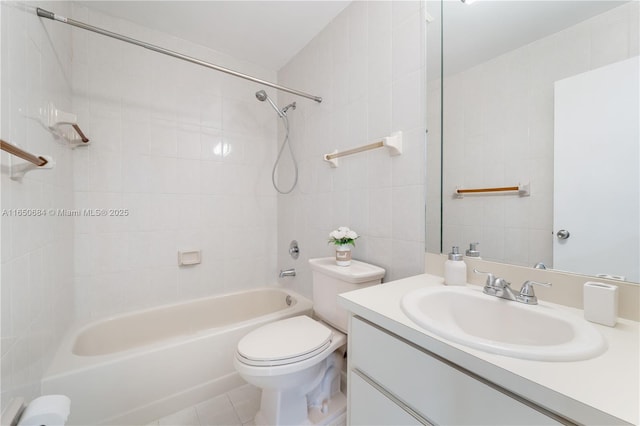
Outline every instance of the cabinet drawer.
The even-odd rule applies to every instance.
[[[350,330],[350,370],[358,369],[405,404],[429,421],[438,424],[443,424],[540,425],[560,425],[556,420],[432,356],[428,352],[421,350],[354,316]]]
[[[354,426],[401,425],[419,425],[423,424],[416,419],[356,373],[352,371],[349,375],[350,387],[352,394],[350,399],[349,418],[349,424]]]

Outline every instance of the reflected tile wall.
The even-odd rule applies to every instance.
[[[564,30],[459,73],[445,78],[444,132],[445,136],[444,169],[444,249],[447,253],[454,244],[465,250],[470,242],[479,241],[482,257],[486,260],[500,261],[523,266],[531,266],[539,262],[552,265],[553,216],[553,82],[564,78],[638,55],[638,2],[630,2]],[[469,197],[455,200],[452,195],[457,187],[490,187],[509,186],[531,182],[531,197]],[[439,81],[429,82],[429,103],[439,102]],[[439,168],[428,168],[428,181],[438,181]],[[429,229],[436,229],[438,214],[431,209]],[[430,244],[429,251],[437,252],[438,248]]]

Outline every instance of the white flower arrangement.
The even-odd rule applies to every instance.
[[[329,239],[328,243],[333,244],[337,246],[349,244],[355,246],[355,240],[360,237],[355,231],[351,230],[347,227],[340,227],[336,230],[332,231],[329,235]]]

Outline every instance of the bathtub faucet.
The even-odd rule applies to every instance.
[[[292,276],[290,277],[296,276],[296,273],[295,268],[290,268],[292,269],[280,270],[279,277],[282,278]]]

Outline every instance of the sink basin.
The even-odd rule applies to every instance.
[[[422,288],[408,293],[401,299],[401,309],[414,322],[426,330],[451,341],[488,352],[517,358],[544,361],[574,361],[592,358],[604,352],[607,346],[603,336],[589,323],[583,319],[547,305],[527,305],[484,294],[481,289],[466,287],[449,287],[442,286]]]

